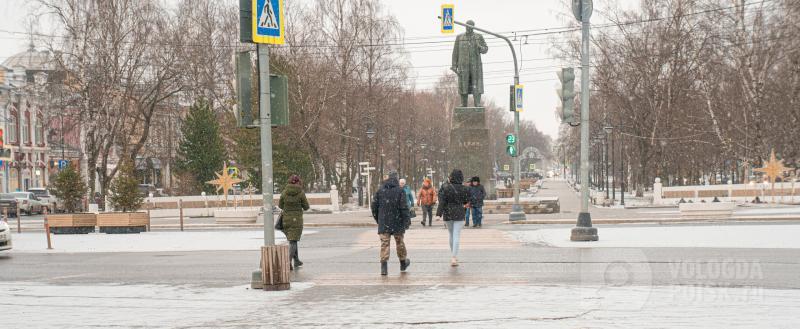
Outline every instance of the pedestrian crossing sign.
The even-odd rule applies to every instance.
[[[516,86],[515,84],[515,93],[514,91],[515,97],[515,111],[518,112],[523,112],[523,85],[521,85],[517,84]]]
[[[446,34],[450,34],[454,32],[454,4],[445,4],[441,6],[441,32]]]
[[[253,42],[257,43],[274,44],[284,44],[285,32],[284,11],[283,4],[284,0],[252,0],[253,8],[252,22],[253,30]]]

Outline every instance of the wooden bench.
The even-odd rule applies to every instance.
[[[52,214],[46,215],[47,222],[49,223],[50,232],[54,234],[87,234],[95,231],[95,227],[97,223],[96,215],[91,213],[78,213],[76,214]]]
[[[150,219],[147,213],[143,212],[111,212],[107,213],[101,213],[97,214],[97,225],[101,233],[113,234],[136,233],[146,232],[150,224]]]

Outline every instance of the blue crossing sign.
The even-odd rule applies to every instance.
[[[283,4],[284,0],[253,0],[253,13],[252,17],[253,35],[253,42],[257,43],[274,44],[283,44],[285,39],[285,32],[284,11]]]
[[[441,32],[446,34],[450,34],[454,32],[454,5],[450,4],[446,4],[441,6]]]

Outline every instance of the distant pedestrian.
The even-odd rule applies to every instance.
[[[413,208],[414,204],[414,194],[410,187],[406,184],[406,180],[404,179],[400,179],[399,182],[400,186],[403,190],[407,199],[408,207],[409,209]]]
[[[452,256],[451,261],[451,266],[458,266],[458,262],[457,258],[458,254],[460,236],[460,232],[463,227],[466,209],[469,199],[469,194],[466,186],[463,185],[463,174],[461,170],[455,169],[450,175],[449,182],[441,187],[438,197],[439,203],[436,216],[444,218],[445,224],[448,229],[450,246]]]
[[[399,185],[398,176],[396,172],[391,172],[381,188],[375,195],[371,208],[373,217],[378,225],[378,233],[380,237],[381,245],[380,255],[381,269],[381,275],[388,275],[388,261],[390,254],[390,241],[393,235],[396,245],[396,249],[401,271],[405,271],[411,262],[407,257],[407,253],[404,241],[404,234],[410,225],[410,217],[407,197],[405,192]]]
[[[427,216],[429,226],[433,225],[432,224],[432,220],[433,214],[432,210],[437,201],[437,194],[436,189],[432,186],[432,182],[429,178],[425,178],[423,184],[422,189],[419,191],[417,204],[421,207],[423,213],[421,224],[425,226],[425,221]]]
[[[400,179],[399,182],[400,186],[403,190],[405,194],[407,200],[410,217],[411,218],[415,218],[416,214],[414,206],[415,205],[414,200],[414,193],[410,187],[406,184],[406,180],[404,179]]]
[[[288,185],[284,189],[281,194],[279,201],[279,207],[282,211],[283,217],[283,231],[290,245],[290,257],[294,262],[294,266],[290,265],[290,270],[304,265],[299,259],[298,242],[302,236],[303,226],[303,211],[308,210],[310,207],[305,194],[302,189],[302,183],[300,177],[296,175],[292,175],[289,179]]]
[[[466,217],[465,226],[469,228],[470,213],[472,214],[473,222],[473,228],[478,228],[482,227],[482,207],[483,207],[486,194],[484,187],[480,183],[480,178],[476,176],[471,178],[470,182],[469,191],[470,198],[469,207],[466,212]]]

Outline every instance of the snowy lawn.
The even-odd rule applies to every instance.
[[[46,235],[42,232],[36,232],[17,234],[13,234],[13,248],[11,252],[34,252],[38,253],[53,252],[75,253],[92,252],[149,252],[172,251],[202,251],[225,250],[258,250],[263,244],[263,230],[251,230],[249,231],[224,231],[148,232],[137,234],[104,234],[96,233],[81,235],[51,235],[54,250],[46,250]],[[286,243],[285,236],[280,232],[276,232],[276,243]],[[313,231],[305,230],[304,235],[316,233]]]
[[[658,248],[665,247],[741,248],[780,248],[795,249],[800,248],[800,225],[743,225],[693,226],[687,226],[647,227],[598,227],[599,242],[570,242],[570,234],[571,228],[559,228],[512,232],[513,236],[520,241],[556,247],[628,247],[637,248],[654,247]]]

